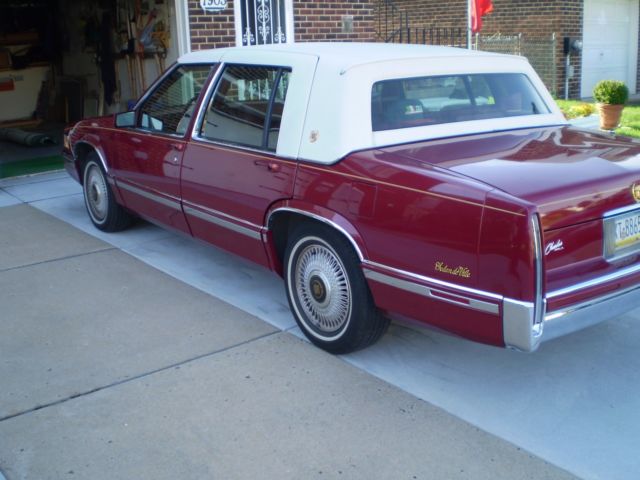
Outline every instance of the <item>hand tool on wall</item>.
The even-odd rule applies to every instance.
[[[129,82],[130,83],[131,95],[134,98],[138,98],[137,83],[136,81],[132,63],[133,61],[130,54],[126,54],[125,57]]]
[[[136,30],[137,35],[136,44],[136,61],[138,69],[139,76],[141,83],[141,91],[146,90],[146,80],[144,68],[144,47],[140,40],[140,36],[142,28],[141,0],[136,0],[135,5],[135,16],[134,23]]]

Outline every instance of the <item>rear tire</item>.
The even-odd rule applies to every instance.
[[[285,252],[285,284],[287,296],[291,309],[301,330],[313,344],[331,353],[343,354],[364,348],[376,342],[388,328],[389,320],[380,314],[375,306],[358,258],[349,242],[336,231],[318,224],[305,223],[298,226],[291,235]]]
[[[92,222],[96,228],[106,232],[114,232],[122,230],[128,227],[132,222],[133,217],[121,206],[116,202],[113,192],[109,184],[105,173],[100,163],[98,156],[94,151],[87,155],[87,159],[83,171],[83,190],[86,209]]]

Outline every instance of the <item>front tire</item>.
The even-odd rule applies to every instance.
[[[132,216],[121,206],[116,201],[112,190],[107,180],[106,175],[95,152],[92,152],[88,154],[83,173],[83,191],[86,208],[90,218],[95,227],[103,231],[110,232],[114,232],[122,230],[129,226],[132,221]]]
[[[364,348],[376,342],[385,333],[390,321],[382,316],[375,306],[361,268],[359,260],[350,244],[343,236],[331,229],[320,225],[305,223],[297,227],[290,237],[285,254],[285,283],[288,301],[299,326],[308,339],[317,346],[332,353],[347,353]]]

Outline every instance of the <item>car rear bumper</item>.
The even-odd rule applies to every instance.
[[[546,314],[544,321],[544,340],[552,339],[599,323],[619,316],[640,306],[640,284],[635,286],[619,291],[554,312]]]
[[[476,341],[532,353],[544,342],[614,318],[640,307],[640,265],[634,265],[594,279],[551,292],[537,302],[516,300],[494,293],[471,289],[366,261],[364,271],[377,305],[383,310],[399,314]]]
[[[526,302],[520,302],[504,299],[503,304],[503,329],[505,346],[519,350],[529,352],[535,351],[542,342],[566,335],[617,317],[640,307],[640,266],[636,265],[618,273],[559,291],[550,293],[547,297],[555,299],[562,296],[568,296],[580,291],[609,284],[617,287],[608,292],[549,312],[544,312],[541,321],[536,322],[534,315],[534,304]],[[546,311],[546,300],[543,304]]]

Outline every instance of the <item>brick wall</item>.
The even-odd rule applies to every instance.
[[[377,0],[349,0],[335,1],[293,0],[295,42],[314,41],[375,41],[374,6]],[[191,42],[191,50],[226,47],[235,45],[234,0],[229,0],[227,8],[221,12],[204,12],[200,6],[199,0],[189,0],[189,15]],[[353,16],[353,32],[343,33],[342,21],[345,16]]]
[[[375,41],[375,30],[374,7],[376,0],[328,1],[313,0],[294,0],[295,42],[316,41]],[[350,34],[343,32],[342,19],[346,16],[353,16],[353,30]]]
[[[493,0],[494,11],[490,14],[483,17],[483,32],[490,33],[499,32],[510,34],[522,32],[532,35],[545,35],[559,29],[561,24],[561,10],[570,10],[576,7],[582,8],[582,0]],[[466,27],[467,9],[467,0],[394,0],[395,5],[401,10],[410,12],[409,19],[412,26]]]
[[[564,96],[565,66],[562,41],[564,36],[568,36],[582,38],[583,10],[583,0],[493,0],[494,11],[483,18],[483,36],[498,33],[505,35],[522,34],[523,43],[529,39],[536,41],[551,38],[552,33],[556,32],[557,44],[555,53],[556,61],[556,83],[558,96]],[[415,27],[466,27],[466,18],[467,0],[395,0],[396,7],[409,12],[410,26]],[[579,54],[571,56],[576,76],[570,81],[570,93],[572,97],[579,96],[581,59]]]
[[[229,0],[227,8],[221,12],[204,12],[198,0],[189,0],[189,17],[191,44],[191,51],[213,48],[219,48],[236,45],[235,44],[234,0]]]
[[[394,0],[396,7],[403,11],[409,12],[410,25],[414,27],[436,26],[449,28],[452,27],[466,27],[466,18],[467,0],[447,0],[443,1],[429,0]]]
[[[559,7],[562,18],[560,26],[558,38],[558,59],[562,67],[558,69],[559,76],[562,80],[563,89],[559,91],[559,97],[564,98],[565,60],[563,52],[563,38],[566,36],[582,40],[583,36],[583,20],[584,8],[582,0],[568,0],[559,2]],[[581,74],[581,66],[582,58],[581,54],[571,54],[571,64],[574,68],[575,75],[569,82],[569,98],[580,98]]]
[[[562,46],[562,39],[566,36],[582,38],[583,0],[493,0],[493,12],[483,18],[482,35],[488,35],[499,33],[506,35],[522,34],[522,43],[526,46],[528,40],[532,44],[551,38],[552,33],[556,33],[555,63],[556,67],[556,91],[559,97],[564,95],[565,61]],[[467,19],[467,0],[395,0],[396,7],[409,12],[410,23],[412,27],[465,27]],[[570,96],[575,97],[580,94],[580,78],[581,58],[579,54],[571,56],[571,64],[574,68],[574,77],[569,83]],[[536,55],[546,55],[551,63],[551,51],[543,52],[541,47],[529,49]],[[540,63],[540,58],[530,58],[532,64]],[[553,83],[547,79],[547,84],[551,88]]]

